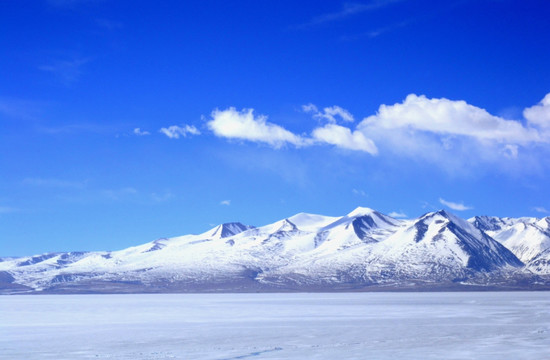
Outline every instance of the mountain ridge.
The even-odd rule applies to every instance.
[[[523,289],[550,289],[550,221],[546,218],[502,218],[479,216],[465,220],[445,210],[427,213],[415,219],[397,219],[369,208],[359,207],[346,215],[339,217],[300,213],[264,226],[256,227],[237,222],[221,224],[201,234],[158,239],[147,243],[115,251],[71,252],[49,253],[31,256],[0,258],[0,294],[20,293],[143,292],[218,292],[255,291],[374,291],[386,289],[400,290]]]

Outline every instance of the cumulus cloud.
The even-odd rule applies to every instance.
[[[276,148],[279,148],[288,143],[296,146],[300,146],[304,145],[304,139],[280,126],[267,121],[267,116],[261,115],[254,115],[254,109],[244,109],[238,112],[233,106],[225,110],[214,110],[211,114],[212,120],[208,121],[207,126],[216,136],[225,138],[243,140],[266,143]]]
[[[231,202],[231,200],[224,200],[220,202],[220,205],[229,206],[230,206]]]
[[[302,106],[302,110],[325,124],[313,128],[309,135],[298,135],[279,125],[267,121],[267,116],[255,114],[253,109],[237,110],[233,107],[225,110],[214,110],[207,125],[216,136],[233,139],[264,143],[276,148],[289,144],[298,147],[305,147],[324,144],[347,150],[365,152],[372,155],[383,154],[395,154],[418,161],[434,164],[450,172],[464,174],[473,173],[474,169],[483,170],[484,165],[489,164],[503,168],[516,169],[520,167],[537,169],[540,165],[540,157],[537,152],[546,151],[550,142],[550,94],[546,95],[540,103],[524,110],[524,120],[511,120],[491,114],[484,109],[460,100],[451,100],[444,98],[428,98],[423,95],[410,94],[402,102],[391,105],[381,105],[376,113],[365,118],[355,127],[348,125],[355,120],[350,112],[339,106],[320,108],[311,103]]]
[[[459,203],[443,200],[445,199],[439,198],[439,202],[443,205],[448,207],[453,210],[458,211],[463,211],[473,209],[473,207],[464,205],[463,203]]]
[[[491,114],[484,109],[469,104],[464,101],[441,98],[429,98],[412,94],[407,96],[403,102],[392,105],[381,105],[376,114],[364,118],[356,128],[376,145],[381,153],[397,154],[418,161],[432,163],[452,173],[469,174],[473,169],[484,170],[483,165],[490,164],[502,169],[535,168],[540,167],[540,156],[535,155],[550,143],[550,128],[545,125],[549,123],[550,95],[546,96],[538,105],[525,109],[524,116],[526,121],[510,120]]]
[[[318,142],[330,144],[344,149],[361,151],[376,155],[378,151],[376,146],[373,141],[369,139],[360,131],[351,131],[349,128],[334,124],[327,124],[326,126],[314,129],[311,136]]]
[[[550,92],[536,105],[525,109],[523,113],[524,117],[531,125],[539,127],[544,130],[550,130]]]
[[[428,132],[443,135],[467,136],[480,140],[492,140],[503,143],[509,142],[523,144],[542,140],[539,133],[536,129],[525,127],[518,121],[508,120],[492,115],[485,110],[471,105],[462,100],[454,101],[443,98],[437,99],[429,99],[423,95],[419,96],[411,94],[406,97],[403,103],[391,105],[381,105],[376,115],[365,118],[361,124],[361,128],[367,131],[372,127],[390,130],[399,129],[407,129]]]
[[[143,136],[150,135],[150,132],[146,131],[143,131],[139,128],[135,128],[133,131],[134,134],[138,136]]]
[[[338,106],[326,107],[321,111],[315,105],[310,103],[302,106],[302,110],[307,113],[312,113],[314,118],[327,120],[331,123],[337,123],[337,117],[346,122],[353,122],[354,118],[352,114],[348,111]]]
[[[180,136],[186,137],[189,135],[200,135],[200,131],[194,126],[190,125],[186,125],[180,126],[175,125],[165,128],[161,128],[159,131],[168,137],[172,139],[176,139],[180,138]]]
[[[344,109],[337,106],[326,108],[321,113],[314,104],[304,105],[304,111],[313,112],[315,117],[322,117],[330,122],[324,126],[313,129],[310,137],[295,134],[280,126],[267,121],[267,116],[261,115],[255,115],[253,109],[244,109],[238,112],[234,107],[224,110],[214,110],[211,115],[212,119],[206,124],[216,136],[232,139],[247,140],[247,141],[265,143],[275,148],[279,148],[287,144],[291,144],[297,147],[303,147],[324,144],[332,145],[343,149],[366,152],[374,155],[378,152],[375,144],[362,133],[334,123],[338,117],[345,121],[353,121],[353,116]]]

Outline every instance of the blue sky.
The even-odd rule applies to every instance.
[[[502,216],[550,216],[550,81],[550,3],[528,0],[428,1],[416,0],[328,1],[166,1],[52,0],[48,1],[3,1],[0,7],[0,256],[27,255],[53,251],[86,250],[114,250],[164,237],[203,232],[218,223],[234,221],[260,226],[300,212],[342,216],[358,206],[367,206],[395,216],[413,217],[444,207],[465,218],[479,214]]]

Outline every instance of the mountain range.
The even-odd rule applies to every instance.
[[[428,213],[416,219],[396,219],[372,209],[359,207],[345,216],[337,217],[301,213],[261,227],[232,223],[221,224],[201,234],[158,239],[148,243],[117,251],[49,253],[25,257],[0,258],[0,294],[42,293],[236,292],[313,291],[495,290],[517,290],[550,289],[550,218],[506,218],[479,216],[466,220],[444,210]]]

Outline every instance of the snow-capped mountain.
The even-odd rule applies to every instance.
[[[483,216],[478,216],[468,220],[471,223],[502,244],[515,254],[521,261],[525,263],[527,268],[536,273],[541,274],[548,274],[550,272],[546,264],[550,258],[550,217],[546,217],[541,219],[525,217],[521,218],[502,218]]]
[[[423,288],[459,288],[466,285],[505,288],[523,287],[546,283],[550,277],[549,219],[476,217],[467,221],[445,211],[432,212],[411,220],[399,220],[368,208],[357,208],[348,214],[338,217],[301,213],[261,227],[256,227],[235,223],[221,224],[201,234],[162,239],[117,251],[52,253],[28,257],[0,259],[0,290],[4,293],[35,292],[150,292],[235,291],[276,291],[295,290],[320,291],[360,289]]]

